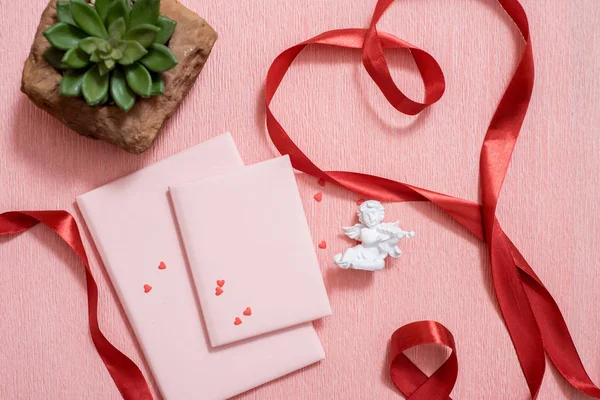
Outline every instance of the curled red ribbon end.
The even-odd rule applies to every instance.
[[[152,395],[148,385],[139,369],[135,363],[111,344],[100,330],[98,320],[98,288],[90,270],[88,260],[76,222],[72,215],[66,211],[40,211],[6,212],[0,215],[0,236],[15,234],[25,231],[39,223],[45,224],[63,239],[79,257],[85,266],[88,303],[88,316],[91,338],[99,354],[122,396],[126,400],[152,400]]]
[[[454,338],[450,331],[440,323],[433,321],[419,321],[405,325],[394,332],[391,339],[391,354],[390,375],[393,382],[406,399],[415,400],[451,400],[449,396],[455,384],[458,373],[458,366]],[[426,344],[437,344],[446,346],[453,351],[445,362],[429,377],[420,370],[403,352],[410,348]]]

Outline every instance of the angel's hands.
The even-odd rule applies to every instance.
[[[377,240],[380,242],[386,242],[392,238],[388,235],[382,235],[380,236],[379,236]]]

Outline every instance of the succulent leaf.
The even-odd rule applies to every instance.
[[[105,103],[109,100],[109,93],[107,90],[107,92],[101,101],[95,105],[101,105]]]
[[[85,52],[78,47],[74,47],[67,51],[61,61],[66,64],[70,67],[76,69],[82,68],[88,65],[90,61],[90,56]]]
[[[123,65],[130,65],[132,64],[147,54],[148,52],[140,43],[133,41],[125,41],[126,45],[125,49],[122,53],[122,57],[119,59],[119,63]]]
[[[85,52],[90,55],[95,51],[97,50],[97,47],[93,39],[96,39],[91,37],[90,37],[85,39],[84,39],[79,42],[79,48],[83,50]]]
[[[136,0],[132,8],[129,18],[129,28],[132,29],[142,24],[155,24],[159,16],[159,12],[160,0]]]
[[[161,44],[165,44],[171,37],[174,32],[176,26],[176,22],[168,18],[163,16],[159,16],[156,24],[160,29],[155,39],[155,43]]]
[[[108,8],[106,19],[106,25],[109,26],[117,19],[123,17],[127,24],[129,17],[130,11],[129,0],[113,0],[112,4]]]
[[[81,30],[64,22],[59,22],[46,29],[43,34],[53,47],[63,50],[69,50],[69,49],[77,46],[79,41],[87,37],[87,34]]]
[[[103,22],[106,20],[107,15],[109,6],[113,3],[113,0],[96,0],[95,3],[95,7],[98,14]]]
[[[121,41],[120,41],[116,48],[122,52],[123,53],[127,48],[127,41],[123,40]]]
[[[116,63],[113,59],[109,59],[104,61],[104,65],[110,70],[111,70],[115,67]]]
[[[154,43],[150,48],[147,55],[143,57],[140,61],[145,67],[151,71],[156,72],[163,72],[168,70],[174,67],[178,62],[176,57],[169,48],[165,46],[160,44]]]
[[[93,106],[101,103],[108,91],[109,83],[109,74],[101,75],[99,70],[99,66],[95,65],[84,74],[82,84],[82,93],[87,103]]]
[[[146,68],[141,64],[137,62],[133,64],[125,67],[125,77],[127,82],[129,86],[133,91],[141,96],[146,97],[150,97],[152,93],[152,80],[150,74]]]
[[[152,78],[152,95],[160,95],[164,94],[164,80],[161,74],[151,74]]]
[[[75,26],[77,26],[75,22],[72,17],[70,1],[58,1],[57,4],[57,13],[59,21],[62,22]]]
[[[110,86],[110,93],[112,98],[115,102],[123,111],[128,112],[135,103],[135,95],[129,87],[124,74],[121,68],[117,67],[118,68],[114,69],[111,75]]]
[[[109,75],[100,75],[99,66],[96,65],[87,70],[83,77],[82,84],[82,94],[88,104],[92,106],[99,104],[104,98],[108,92],[109,80]]]
[[[98,50],[101,52],[105,53],[109,51],[109,42],[101,39],[102,40],[97,41]]]
[[[102,38],[108,38],[108,34],[102,20],[95,9],[82,0],[71,0],[71,8],[73,19],[81,29],[90,35]]]
[[[97,50],[93,52],[90,57],[90,61],[94,63],[97,63],[101,61],[99,50],[98,52]]]
[[[111,58],[116,61],[122,58],[123,56],[123,54],[121,50],[117,48],[113,48],[112,52],[111,53]]]
[[[155,40],[156,37],[160,30],[160,28],[156,26],[149,24],[141,24],[134,28],[129,30],[122,39],[137,41],[145,48],[149,47]]]
[[[65,53],[65,52],[54,47],[50,46],[44,51],[43,56],[48,63],[56,69],[61,70],[67,69],[70,67],[61,61],[62,59]]]
[[[97,65],[100,76],[104,76],[108,74],[110,71],[111,70],[107,68],[104,63],[98,63]]]
[[[78,70],[70,70],[65,73],[61,81],[59,91],[59,95],[69,97],[77,97],[81,96],[83,76],[85,75],[86,71],[85,69],[80,69]]]
[[[101,39],[93,37],[88,37],[86,38],[81,40],[78,44],[79,48],[88,54],[91,54],[97,50],[99,46],[99,43],[104,40],[102,39]]]
[[[99,72],[101,76],[103,76],[107,74],[114,68],[115,64],[113,60],[104,60],[106,61],[97,64],[99,68]]]
[[[126,31],[126,23],[123,17],[121,17],[117,19],[109,26],[108,31],[110,40],[119,40],[122,38]]]

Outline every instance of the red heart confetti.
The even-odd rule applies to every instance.
[[[236,317],[234,321],[234,325],[238,325],[242,324],[242,320],[238,317]]]
[[[364,200],[366,199],[360,198],[362,199],[357,200],[356,204],[359,206],[366,201]]]
[[[326,249],[327,245],[326,241],[322,240],[324,241],[321,241],[318,245],[319,248],[322,249]]]
[[[148,284],[144,284],[144,292],[147,293],[151,291],[152,290],[152,286]]]
[[[252,314],[251,308],[250,307],[246,307],[246,308],[243,313],[246,316],[251,316]]]
[[[166,265],[163,261],[161,261],[158,267],[159,270],[163,270],[167,268]]]
[[[225,283],[225,280],[217,280],[216,282],[219,287],[223,287]]]
[[[323,187],[325,186],[326,182],[325,180],[321,178],[321,179],[318,180],[318,184]]]
[[[222,288],[221,290],[221,287],[216,287],[215,290],[215,295],[218,296],[219,296],[224,292]]]
[[[323,194],[324,193],[320,192],[314,195],[314,199],[319,202],[322,200]]]

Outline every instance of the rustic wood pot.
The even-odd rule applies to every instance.
[[[29,56],[25,62],[22,78],[21,90],[39,107],[51,114],[80,135],[106,141],[122,148],[131,153],[140,154],[150,147],[167,119],[174,112],[193,85],[205,63],[217,38],[216,32],[199,16],[175,0],[161,0],[161,14],[177,22],[177,27],[168,45],[179,61],[177,66],[163,74],[165,85],[164,95],[144,99],[140,98],[129,112],[125,112],[115,105],[105,105],[91,108],[82,98],[59,97],[59,87],[62,75],[45,60],[43,53],[50,45],[41,32],[58,21],[56,7],[57,0],[51,0],[42,15]]]

